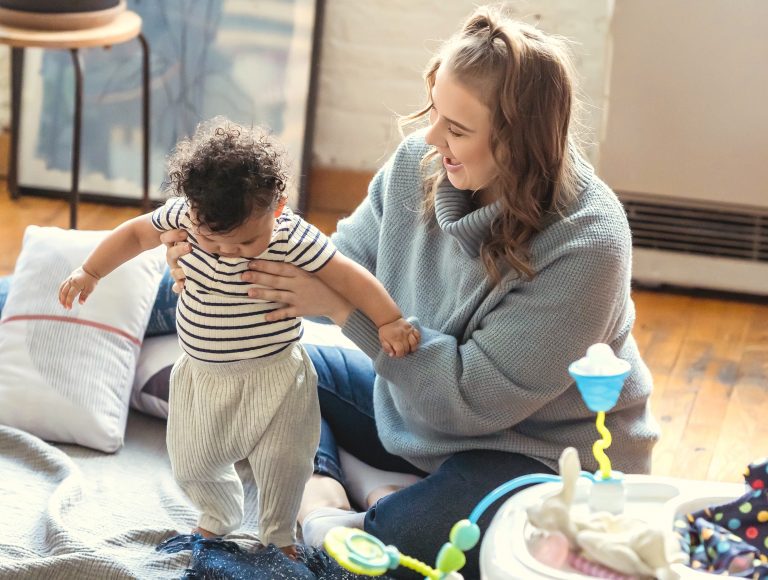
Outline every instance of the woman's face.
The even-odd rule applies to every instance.
[[[456,189],[478,191],[490,184],[497,175],[497,168],[490,149],[491,113],[488,107],[479,100],[447,70],[442,65],[436,72],[431,94],[433,106],[430,115],[430,127],[426,135],[426,142],[435,147],[441,156],[449,180]]]

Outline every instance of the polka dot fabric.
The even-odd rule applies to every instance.
[[[712,506],[678,519],[675,523],[675,532],[685,552],[690,554],[690,566],[695,569],[733,577],[768,579],[768,458],[749,465],[744,474],[749,491],[735,501],[719,506]]]
[[[765,458],[760,461],[750,464],[745,471],[744,475],[746,483],[754,490],[764,490],[768,489],[768,458]]]

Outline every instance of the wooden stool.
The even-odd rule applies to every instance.
[[[145,212],[149,210],[149,67],[149,46],[141,31],[142,22],[139,15],[131,11],[124,11],[109,24],[93,28],[68,31],[61,30],[51,31],[23,29],[0,26],[0,44],[10,45],[12,52],[13,73],[11,77],[11,140],[10,144],[8,186],[13,198],[18,198],[18,154],[21,99],[20,90],[13,90],[19,82],[24,48],[31,47],[47,49],[68,49],[71,54],[75,75],[75,96],[73,130],[70,206],[70,228],[75,229],[77,225],[82,122],[83,78],[79,49],[93,47],[107,47],[138,38],[142,48],[142,69],[143,185],[142,206]]]

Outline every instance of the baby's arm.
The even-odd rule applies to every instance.
[[[315,273],[324,283],[343,296],[353,305],[367,315],[378,328],[382,347],[388,355],[400,357],[416,350],[420,339],[418,330],[403,318],[401,311],[380,282],[366,269],[337,251],[330,260],[319,270]]]
[[[160,245],[160,232],[153,225],[151,219],[152,213],[148,213],[129,220],[116,228],[96,247],[81,266],[71,273],[69,277],[61,284],[59,292],[59,300],[65,308],[70,309],[75,299],[79,296],[80,305],[84,303],[95,287],[99,279],[107,275],[121,265],[145,251]]]

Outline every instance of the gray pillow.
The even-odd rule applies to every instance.
[[[166,419],[168,415],[169,382],[172,366],[182,353],[176,334],[168,334],[144,339],[139,355],[130,403],[132,408],[155,417]]]

